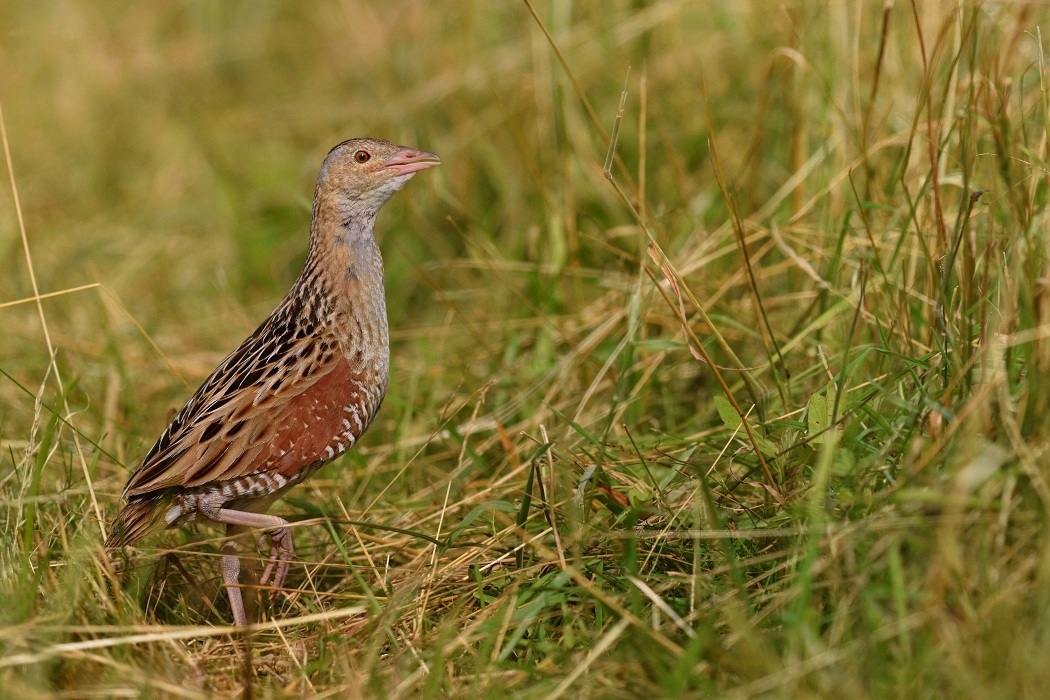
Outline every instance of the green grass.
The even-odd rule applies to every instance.
[[[1050,350],[1048,158],[1050,72],[1041,38],[1050,10],[1033,3],[823,3],[548,2],[520,3],[347,3],[6,3],[0,6],[0,98],[11,165],[0,198],[0,680],[6,697],[166,696],[479,697],[1041,697],[1050,681],[1050,541],[1045,534],[1050,492]],[[231,636],[218,575],[218,530],[171,531],[140,546],[115,578],[98,565],[101,539],[129,473],[195,386],[275,306],[303,263],[313,178],[331,144],[367,134],[436,151],[444,165],[417,178],[384,209],[377,227],[387,263],[394,376],[382,414],[358,448],[291,493],[271,511],[299,521],[289,594],[274,605],[257,600],[258,632]],[[602,173],[626,81],[627,91],[608,180]]]

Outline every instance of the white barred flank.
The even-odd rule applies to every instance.
[[[359,405],[352,404],[345,407],[344,410],[350,417],[353,421],[357,436],[362,435],[366,428],[366,425],[361,416]],[[342,421],[348,432],[352,429],[347,418]],[[367,406],[368,413],[371,413],[371,406]]]

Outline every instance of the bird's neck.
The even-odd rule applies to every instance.
[[[371,348],[385,356],[388,343],[388,329],[385,299],[382,256],[373,233],[374,215],[349,216],[337,207],[315,202],[307,261],[296,285],[311,288],[312,293],[325,299],[329,315],[334,322],[331,327],[348,335],[344,340],[348,348]]]
[[[383,270],[381,253],[374,237],[372,220],[348,220],[334,223],[314,220],[312,227],[308,254],[303,275],[311,277],[331,284],[330,292],[339,292],[344,283],[357,280],[360,285],[377,284],[381,289],[383,280]]]

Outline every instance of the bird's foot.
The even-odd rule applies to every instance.
[[[266,586],[269,582],[273,589],[270,596],[272,602],[276,602],[286,579],[293,553],[292,535],[288,527],[267,531],[259,540],[259,547],[262,548],[266,539],[270,539],[270,553],[269,558],[260,580],[260,585]],[[274,576],[270,579],[271,572]]]

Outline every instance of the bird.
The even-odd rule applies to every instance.
[[[156,532],[198,521],[225,525],[227,537],[221,551],[220,567],[235,626],[247,625],[239,578],[238,538],[260,530],[259,546],[269,539],[271,552],[259,584],[272,583],[271,598],[276,601],[294,555],[289,521],[265,511],[288,490],[352,447],[375,419],[386,392],[390,368],[389,339],[382,255],[373,233],[376,216],[383,204],[418,172],[441,164],[436,154],[374,138],[354,138],[336,145],[326,156],[318,174],[313,201],[308,252],[302,272],[272,314],[212,372],[170,422],[129,479],[120,498],[126,503],[115,519],[103,546],[107,554],[138,543]]]

